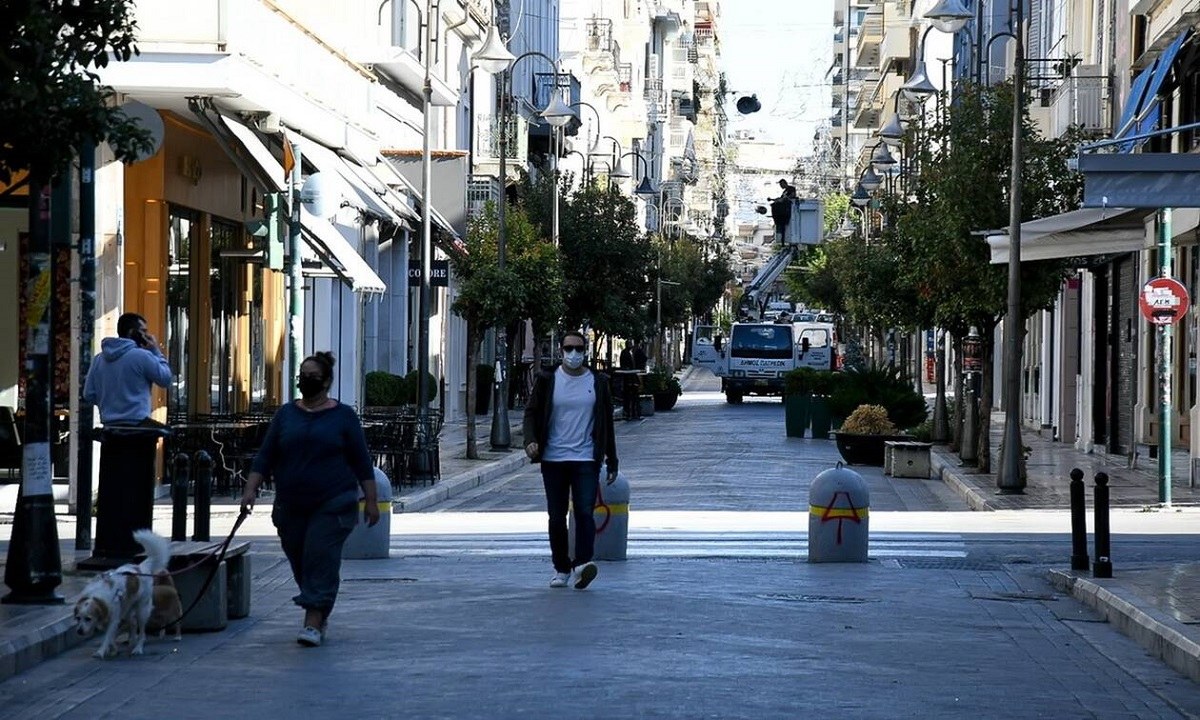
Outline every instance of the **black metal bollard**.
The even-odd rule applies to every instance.
[[[1100,472],[1095,475],[1095,496],[1094,500],[1095,510],[1094,530],[1095,536],[1095,555],[1096,559],[1092,567],[1092,573],[1094,578],[1112,578],[1109,514],[1109,479],[1106,473]]]
[[[1070,485],[1071,525],[1072,545],[1071,566],[1073,570],[1088,570],[1090,566],[1087,548],[1085,485],[1083,481],[1084,473],[1080,468],[1074,468],[1070,473]]]
[[[213,461],[210,455],[205,451],[201,450],[196,453],[194,457],[195,476],[194,480],[195,512],[193,541],[210,541],[210,525]]]
[[[187,506],[188,492],[191,465],[188,456],[182,452],[175,455],[171,489],[172,505],[172,541],[186,541]]]

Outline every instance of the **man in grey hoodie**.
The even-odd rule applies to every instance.
[[[150,420],[152,384],[167,388],[172,383],[172,373],[155,337],[148,332],[145,318],[135,313],[124,313],[117,321],[117,337],[104,338],[101,343],[102,350],[93,361],[86,379],[83,396],[85,400],[97,406],[104,426],[96,504],[97,523],[93,556],[87,562],[93,566],[118,565],[134,558],[140,550],[131,531],[152,526],[156,458],[158,442],[163,426]],[[128,426],[143,426],[132,431]]]
[[[103,338],[101,345],[102,351],[94,359],[85,382],[84,399],[98,407],[103,424],[137,424],[151,416],[151,385],[167,388],[173,380],[170,365],[160,349],[156,338],[148,332],[145,318],[135,313],[124,313],[117,321],[117,337]]]

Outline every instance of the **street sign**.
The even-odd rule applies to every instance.
[[[447,287],[449,275],[449,260],[431,260],[431,268],[430,283],[432,287]],[[410,287],[419,287],[421,283],[421,264],[419,260],[410,260],[408,274],[408,283]]]
[[[1144,317],[1153,325],[1172,325],[1178,322],[1188,311],[1190,304],[1189,293],[1183,284],[1173,278],[1167,277],[1159,277],[1151,280],[1143,286],[1139,299],[1139,306]]]

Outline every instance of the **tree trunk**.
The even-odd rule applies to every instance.
[[[943,443],[947,442],[951,439],[946,402],[946,367],[944,351],[945,347],[945,331],[942,331],[941,335],[935,342],[935,397],[932,439],[936,442]]]
[[[994,357],[995,351],[994,326],[984,331],[984,359],[981,377],[981,391],[979,395],[980,411],[980,420],[978,430],[978,452],[977,467],[980,472],[990,473],[991,469],[990,436],[991,416],[994,399]]]
[[[476,367],[479,363],[479,349],[482,338],[476,331],[476,323],[468,321],[468,337],[467,358],[466,411],[467,415],[466,430],[466,459],[478,459],[476,410],[477,406],[476,400],[477,388]]]

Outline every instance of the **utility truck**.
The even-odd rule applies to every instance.
[[[722,336],[720,328],[700,325],[695,328],[692,345],[692,361],[695,366],[707,368],[721,379],[721,388],[730,404],[740,403],[746,395],[783,396],[784,375],[795,368],[806,367],[818,370],[834,370],[836,361],[831,327],[816,324],[801,326],[785,323],[733,323],[728,337]]]

